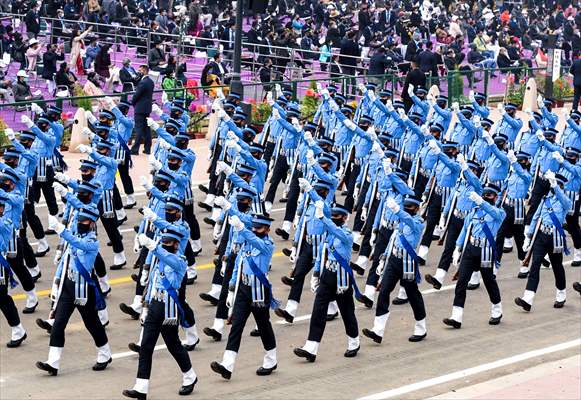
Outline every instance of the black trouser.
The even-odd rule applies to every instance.
[[[531,221],[543,197],[548,194],[550,189],[550,185],[548,181],[538,176],[536,180],[535,184],[532,190],[531,196],[529,200],[529,208],[525,218],[525,225],[530,225]]]
[[[523,250],[523,245],[525,236],[524,233],[524,224],[515,224],[515,218],[514,207],[504,204],[502,208],[506,211],[506,215],[500,227],[496,237],[496,249],[497,261],[500,262],[502,258],[503,254],[504,241],[506,238],[513,237],[516,245],[518,259],[522,261],[525,258],[526,254]]]
[[[445,242],[444,244],[444,248],[437,267],[438,269],[442,269],[448,271],[452,262],[453,257],[453,253],[455,249],[456,245],[456,241],[460,234],[464,223],[464,219],[459,218],[452,214],[448,220],[448,223]],[[454,212],[451,209],[450,212]]]
[[[494,276],[493,267],[481,268],[481,248],[468,243],[465,247],[461,259],[459,269],[459,277],[455,289],[455,295],[453,305],[463,308],[465,304],[467,287],[473,272],[481,271],[482,278],[492,304],[497,304],[501,302],[501,296],[497,281]]]
[[[217,255],[219,260],[222,260],[222,257],[225,253],[229,239],[230,224],[229,224],[228,220],[224,220],[223,224],[227,224],[225,227],[217,249]],[[223,281],[223,278],[220,273],[220,268],[221,267],[217,266],[214,271],[212,280],[212,284],[216,284],[221,285]]]
[[[215,316],[218,319],[224,319],[224,320],[228,318],[228,308],[226,304],[227,297],[229,289],[229,283],[233,273],[236,258],[236,254],[232,253],[226,260],[226,265],[224,274],[223,279],[221,291],[220,293]]]
[[[581,199],[576,201],[575,201],[573,214],[567,215],[565,220],[566,224],[565,223],[565,228],[571,236],[573,243],[575,249],[581,249],[581,231],[579,222]]]
[[[12,297],[8,293],[8,286],[5,284],[0,284],[0,309],[4,315],[10,327],[15,327],[20,324],[20,320],[18,312]],[[5,278],[8,279],[8,277]]]
[[[22,220],[22,224],[23,228],[19,230],[19,240],[21,245],[21,249],[23,254],[24,261],[27,267],[31,269],[36,268],[38,265],[34,251],[28,240],[26,233],[26,228],[27,224],[26,219],[23,212]]]
[[[144,142],[144,152],[150,153],[151,149],[152,142],[151,131],[147,123],[147,117],[149,117],[149,113],[145,114],[138,113],[134,115],[136,137],[133,146],[132,144],[131,152],[138,155],[140,146],[142,139]]]
[[[184,211],[183,219],[187,222],[190,229],[190,238],[193,240],[198,240],[201,238],[200,227],[194,212],[194,207],[193,203],[189,204],[185,204]]]
[[[429,177],[424,176],[418,172],[415,184],[413,189],[415,195],[421,198],[422,194],[423,194],[426,188],[426,186],[429,180]]]
[[[265,200],[267,202],[273,203],[279,183],[282,181],[283,183],[286,178],[289,168],[286,156],[279,154],[278,158],[274,167],[272,175],[270,179],[270,185],[268,191],[266,195]]]
[[[555,285],[558,290],[564,290],[566,287],[566,278],[563,266],[563,253],[554,253],[553,238],[552,236],[539,231],[535,239],[534,243],[531,244],[532,248],[532,258],[527,282],[526,289],[535,292],[537,291],[540,278],[540,269],[542,261],[547,253],[548,255],[555,278]]]
[[[421,240],[421,245],[429,247],[431,243],[434,230],[439,221],[441,213],[442,205],[442,198],[440,194],[437,194],[435,190],[433,190],[429,203],[427,207],[426,227]]]
[[[209,177],[208,194],[216,195],[219,193],[217,183],[220,176],[215,174],[216,166],[220,156],[222,150],[222,146],[218,143],[215,144],[215,149],[212,154],[212,157],[209,169]],[[219,135],[218,131],[216,134]]]
[[[411,170],[412,164],[412,160],[407,160],[402,158],[399,165],[401,169],[405,171],[409,174]],[[405,143],[402,143],[402,147],[404,144]]]
[[[36,174],[34,175],[33,182],[34,191],[33,192],[33,198],[35,203],[39,203],[40,198],[41,191],[45,199],[50,216],[51,215],[56,216],[58,213],[58,207],[53,187],[52,186],[54,182],[54,172],[53,167],[46,165],[46,181],[42,182],[38,182]]]
[[[24,214],[26,218],[28,226],[30,226],[34,236],[38,240],[45,238],[44,229],[42,223],[39,218],[36,214],[35,209],[35,205],[33,201],[32,196],[28,196],[30,197],[30,202],[25,202],[24,207]],[[30,190],[31,192],[34,190],[31,186]]]
[[[265,292],[265,305],[261,307],[253,306],[252,293],[251,287],[241,282],[239,283],[232,314],[232,324],[228,338],[226,350],[237,352],[239,351],[242,334],[247,320],[251,313],[253,315],[265,350],[268,351],[276,348],[276,341],[273,329],[270,320],[269,306],[270,300],[270,294]]]
[[[365,222],[361,220],[362,209],[365,202],[365,198],[368,190],[369,190],[370,184],[367,180],[365,180],[359,192],[356,206],[356,210],[355,219],[353,225],[353,232],[360,232],[363,227]]]
[[[373,252],[373,258],[371,267],[369,270],[366,282],[366,285],[368,285],[376,287],[379,282],[379,276],[376,272],[378,266],[380,262],[381,257],[386,249],[390,239],[393,232],[394,231],[382,226],[378,231],[376,240]]]
[[[186,322],[190,327],[194,326],[196,322],[195,315],[193,310],[187,302],[186,298],[187,276],[188,275],[184,275],[180,287],[178,291],[178,297],[184,313],[184,318]]]
[[[116,184],[116,182],[113,187],[113,205],[115,210],[119,210],[123,208],[123,203],[121,197],[120,192]]]
[[[62,290],[57,302],[54,319],[55,318],[50,337],[50,347],[64,347],[65,343],[65,330],[69,320],[75,308],[79,311],[85,326],[94,340],[96,347],[101,347],[108,343],[108,339],[105,330],[100,321],[95,305],[95,297],[94,288],[87,284],[87,304],[82,306],[75,304],[75,282],[71,280],[67,277],[63,277]]]
[[[190,242],[188,241],[186,245],[186,247],[184,251],[184,255],[186,258],[186,259],[188,266],[191,266],[195,264],[195,255],[191,246]]]
[[[295,216],[298,205],[298,200],[300,193],[300,189],[298,183],[299,178],[303,178],[303,172],[296,169],[291,179],[289,187],[289,191],[287,195],[287,200],[285,212],[284,221],[290,221],[292,222]]]
[[[360,248],[359,255],[367,257],[371,254],[372,250],[371,243],[370,243],[373,230],[373,225],[374,221],[380,201],[381,200],[375,199],[371,199],[371,205],[362,231],[363,237]]]
[[[20,238],[17,238],[16,243],[17,249],[15,257],[8,257],[6,258],[13,272],[17,277],[22,287],[26,291],[30,291],[35,289],[35,285],[30,273],[28,269],[25,265],[23,255],[23,250]]]
[[[184,373],[188,372],[192,367],[188,353],[182,345],[179,336],[177,324],[163,324],[165,317],[165,303],[156,300],[152,300],[149,305],[147,315],[143,325],[143,333],[139,355],[139,360],[137,376],[138,379],[149,379],[151,374],[153,352],[160,334],[163,338],[168,350],[178,364],[180,370]]]
[[[263,159],[268,167],[270,164],[271,159],[275,148],[275,142],[273,142],[267,141],[265,148],[264,154],[263,155]],[[267,169],[267,174],[265,175],[268,175],[268,171]]]
[[[126,151],[124,162],[118,164],[118,170],[123,187],[123,189],[126,195],[130,195],[134,194],[134,190],[133,183],[131,177],[129,173],[129,159],[130,155]]]
[[[293,280],[291,288],[289,293],[288,300],[292,300],[300,303],[303,288],[306,275],[310,272],[314,265],[313,250],[313,246],[307,243],[306,239],[302,239],[301,248],[297,258],[295,267],[292,274]]]
[[[99,252],[96,257],[94,264],[94,268],[96,275],[100,278],[102,278],[107,275],[107,272],[104,260]]]
[[[384,272],[381,281],[381,285],[377,302],[376,316],[381,316],[388,313],[390,301],[389,297],[391,293],[395,288],[398,283],[405,289],[416,321],[422,320],[426,317],[426,313],[423,298],[415,280],[402,279],[403,275],[403,264],[402,259],[390,255]]]
[[[579,102],[581,98],[581,85],[574,85],[574,92],[572,109],[574,110],[578,110]]]
[[[356,164],[353,161],[348,181],[347,182],[347,194],[344,205],[351,212],[355,203],[353,196],[354,191],[357,179],[361,170],[361,166]]]
[[[100,219],[109,239],[112,243],[112,246],[114,253],[118,253],[123,252],[124,248],[121,235],[118,228],[118,225],[115,211],[113,209],[113,216],[108,218],[103,216],[103,199],[101,199],[98,205],[98,209],[100,213]]]
[[[358,324],[356,318],[352,287],[340,294],[337,293],[337,276],[335,272],[327,270],[322,265],[320,283],[315,296],[309,329],[308,340],[320,343],[326,326],[326,319],[329,302],[336,301],[342,318],[347,336],[355,339],[358,335]]]

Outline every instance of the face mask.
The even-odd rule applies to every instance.
[[[499,150],[503,150],[505,146],[505,143],[497,143],[496,145]]]
[[[327,197],[327,191],[325,190],[318,189],[320,190],[316,190],[316,192],[320,197],[325,198]]]
[[[180,164],[178,163],[172,163],[174,162],[170,163],[168,161],[168,168],[173,171],[175,171],[179,169],[180,168]]]
[[[77,232],[82,235],[84,235],[90,232],[91,230],[91,226],[87,224],[78,223],[77,226]]]
[[[417,213],[417,207],[408,207],[404,206],[404,210],[409,214],[413,216],[414,215]]]
[[[9,160],[4,160],[4,163],[12,168],[16,168],[18,165],[18,159],[7,159]]]
[[[253,230],[253,232],[257,237],[261,238],[265,238],[268,234],[268,232],[264,231],[257,231]]]
[[[570,163],[574,165],[577,163],[577,158],[575,158],[565,157],[565,161],[566,160]]]
[[[89,173],[85,174],[81,174],[82,180],[86,182],[91,181],[93,177],[93,175]]]
[[[181,116],[180,112],[178,111],[174,111],[170,112],[170,114],[171,118],[176,120],[180,118]]]
[[[83,204],[88,204],[90,203],[92,198],[92,194],[86,193],[79,193],[78,192],[77,197]]]
[[[495,199],[493,196],[492,198],[486,196],[482,198],[485,200],[484,201],[488,202],[490,205],[494,205],[495,201]]]
[[[167,221],[172,223],[177,221],[179,218],[178,219],[178,214],[174,212],[170,213],[169,214],[166,210],[165,217],[165,218]]]
[[[11,189],[10,184],[6,183],[7,182],[4,182],[0,183],[0,188],[4,190],[5,191],[9,192]]]
[[[176,248],[172,245],[164,244],[162,244],[162,248],[165,250],[170,253],[174,253],[176,252]]]
[[[386,98],[380,98],[380,100],[382,104],[386,104],[388,99]]]
[[[363,130],[366,131],[369,127],[369,125],[365,124],[359,124],[358,127]]]
[[[176,141],[176,147],[180,149],[186,149],[188,144],[188,142],[183,140],[178,140],[180,141]]]
[[[165,185],[167,184],[160,182],[156,182],[154,186],[161,191],[164,192],[168,190],[168,186]]]
[[[342,226],[344,222],[342,217],[337,217],[339,218],[331,218],[333,222],[336,226]]]
[[[244,134],[243,137],[243,141],[246,143],[250,143],[252,142],[254,138],[253,136]]]
[[[244,213],[250,208],[250,204],[243,202],[237,202],[237,206],[239,211],[243,213]]]

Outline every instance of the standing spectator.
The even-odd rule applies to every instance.
[[[420,71],[426,74],[431,74],[432,77],[438,77],[437,60],[435,55],[432,50],[433,45],[431,41],[427,41],[425,50],[420,51],[417,57],[417,61]]]
[[[37,1],[33,2],[29,11],[25,16],[25,23],[26,27],[27,35],[29,39],[36,39],[36,38],[40,32],[40,17],[39,13],[40,5]]]
[[[404,57],[405,61],[416,61],[416,59],[420,51],[422,46],[421,42],[421,38],[420,33],[416,32],[412,35],[412,39],[407,45]]]
[[[578,110],[579,103],[581,96],[581,54],[576,54],[574,58],[575,58],[569,72],[573,75],[574,95],[572,109],[574,110]]]
[[[95,60],[100,49],[96,36],[92,36],[94,37],[91,37],[90,42],[87,48],[86,49],[85,55],[84,66],[85,70],[88,70],[92,68],[92,64]]]
[[[64,11],[60,8],[57,12],[56,19],[52,21],[51,26],[51,44],[57,44],[59,40],[64,38],[66,34],[71,33],[66,27],[64,20]]]
[[[106,80],[110,77],[110,73],[109,69],[112,63],[111,62],[110,53],[109,55],[111,45],[107,43],[102,46],[96,56],[95,61],[94,67],[96,73],[101,77]]]
[[[134,114],[136,138],[131,150],[131,154],[138,155],[140,146],[142,139],[144,142],[144,154],[150,154],[152,141],[150,129],[147,124],[147,119],[151,113],[153,98],[154,83],[148,75],[149,73],[149,68],[146,64],[139,67],[139,73],[143,76],[137,85],[135,93],[132,98],[131,103],[134,107]]]
[[[357,62],[361,54],[359,46],[355,40],[357,33],[356,31],[351,31],[347,33],[346,38],[341,43],[339,59],[344,74],[351,78],[348,79],[352,87],[352,91],[354,91],[356,87],[356,81],[355,76],[356,72]],[[345,94],[349,91],[345,90]]]
[[[28,73],[36,73],[36,67],[39,55],[42,49],[38,40],[33,38],[34,39],[30,39],[28,49],[26,50],[27,68]]]
[[[380,47],[371,58],[369,66],[368,75],[370,75],[369,81],[379,84],[382,78],[372,77],[378,75],[385,75],[390,63],[385,53],[385,49],[382,47]]]
[[[65,62],[60,64],[59,70],[55,76],[55,81],[57,86],[66,86],[70,94],[73,94],[75,85],[78,85],[78,80],[74,73],[70,69],[67,63]]]
[[[54,95],[56,90],[55,80],[55,76],[57,71],[57,61],[65,61],[65,56],[62,45],[49,44],[47,46],[47,50],[43,55],[43,65],[42,78],[48,81],[48,90],[51,95]]]
[[[272,68],[272,61],[270,58],[266,58],[263,65],[259,69],[258,73],[260,82],[263,84],[263,88],[265,92],[265,97],[267,92],[272,90],[272,84],[270,84],[271,80]]]
[[[88,34],[92,31],[92,26],[80,34],[78,29],[74,29],[71,35],[71,42],[70,40],[71,48],[71,54],[69,62],[69,66],[71,69],[75,67],[79,75],[84,74],[83,64],[82,59],[81,50],[85,48],[84,40]]]
[[[333,55],[331,61],[329,65],[330,74],[330,78],[334,80],[339,83],[341,83],[341,79],[340,79],[343,75],[343,71],[342,67],[339,62],[339,55],[334,54],[336,55]]]
[[[320,48],[320,52],[319,61],[321,69],[321,71],[327,71],[328,63],[332,55],[332,51],[329,40],[325,40]]]
[[[421,72],[418,65],[416,61],[411,61],[411,70],[407,73],[402,91],[402,95],[401,96],[405,106],[406,112],[411,108],[413,102],[408,93],[408,88],[411,83],[415,88],[420,87],[425,87],[426,83],[426,78],[425,74]]]

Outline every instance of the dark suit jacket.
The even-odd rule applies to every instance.
[[[415,87],[421,86],[425,87],[426,83],[426,78],[425,74],[421,72],[418,68],[417,68],[410,71],[407,75],[402,89],[402,93],[401,97],[405,100],[409,100],[410,98],[407,92],[409,86],[411,83]]]
[[[134,107],[134,114],[143,114],[147,115],[151,114],[153,99],[152,99],[154,87],[154,82],[147,75],[137,85],[135,93],[132,98],[131,103]]]
[[[65,59],[64,53],[58,54],[54,52],[47,52],[43,54],[43,67],[42,78],[52,80],[57,71],[57,60],[62,61]]]
[[[342,66],[351,66],[356,67],[358,59],[361,53],[358,45],[354,40],[344,39],[341,43],[339,61]]]
[[[427,73],[436,71],[437,76],[437,62],[434,53],[428,50],[424,50],[419,53],[417,57],[417,60],[419,68],[422,72]]]
[[[577,86],[581,85],[581,59],[577,58],[579,59],[575,60],[570,68],[570,73],[573,74],[573,83],[576,87]]]

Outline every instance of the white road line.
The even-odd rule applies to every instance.
[[[132,356],[138,356],[139,354],[132,351],[128,351],[126,352],[116,353],[111,355],[112,360],[113,359],[117,359],[124,358]],[[158,345],[154,347],[154,351],[165,349],[167,348],[166,345]]]
[[[488,371],[500,368],[537,357],[556,352],[580,346],[581,344],[581,338],[574,340],[543,348],[523,353],[517,355],[487,363],[441,376],[421,381],[408,385],[363,397],[357,400],[379,400],[397,397],[416,391],[427,388]]]

